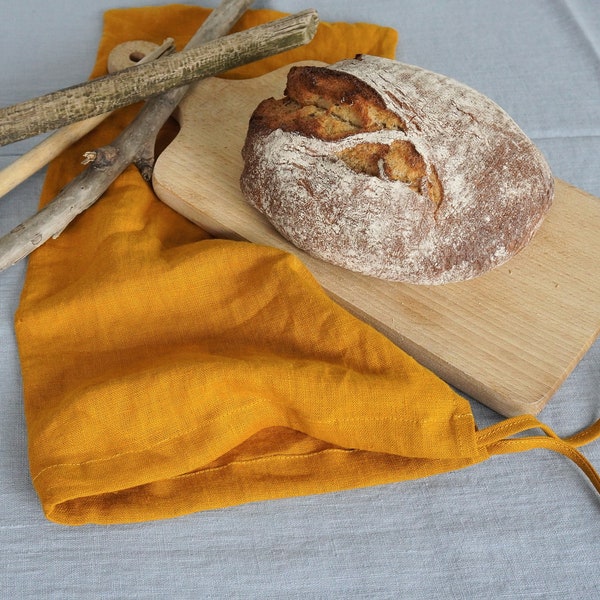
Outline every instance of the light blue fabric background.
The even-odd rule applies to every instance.
[[[0,275],[0,595],[4,598],[353,598],[465,599],[476,598],[597,598],[600,584],[600,498],[572,462],[546,451],[494,458],[473,468],[424,480],[340,493],[254,504],[154,523],[127,526],[67,528],[45,521],[29,478],[19,365],[12,323],[26,268],[22,262]],[[392,26],[400,32],[399,59],[450,75],[484,92],[505,108],[544,152],[557,176],[600,197],[600,3],[596,0],[326,0],[273,0],[254,4],[291,12],[314,6],[325,21],[366,21]],[[150,0],[3,0],[0,21],[0,107],[86,80],[93,64],[105,8],[165,4]],[[561,435],[569,435],[600,417],[600,343],[595,343],[540,416]],[[0,201],[0,234],[5,233],[35,211],[44,173],[40,172]],[[39,140],[29,140],[0,148],[0,168],[5,166]],[[500,420],[500,416],[473,401],[475,415],[481,427]],[[600,469],[600,441],[583,451]]]

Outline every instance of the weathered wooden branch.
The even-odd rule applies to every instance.
[[[0,171],[0,197],[5,195],[47,164],[72,144],[83,137],[107,118],[111,113],[107,113],[65,126],[52,134]],[[168,38],[159,46],[152,44],[154,48],[142,57],[139,62],[142,64],[158,58],[166,53],[174,51],[174,42],[173,38]],[[117,72],[116,64],[114,68],[109,67],[109,72]]]
[[[291,20],[274,27],[272,38],[249,30],[207,42],[201,47],[195,47],[148,64],[134,66],[117,73],[105,76],[14,105],[0,109],[0,145],[6,145],[33,136],[149,98],[171,88],[187,85],[195,80],[220,73],[241,64],[257,60],[302,43],[306,26],[298,27],[298,21]]]
[[[61,192],[52,202],[0,240],[0,272],[26,256],[50,238],[58,236],[74,218],[98,200],[111,183],[125,168],[139,157],[146,156],[149,143],[154,141],[158,132],[188,90],[186,86],[169,90],[148,101],[130,126],[123,131],[111,145],[99,150],[92,163]],[[210,52],[211,60],[203,59],[202,77],[206,77],[307,43],[314,37],[318,24],[318,16],[315,10],[309,10],[229,36],[216,54]],[[221,35],[227,32],[249,3],[232,0],[226,0],[213,12],[188,45],[205,43],[209,36]],[[107,163],[101,164],[97,159],[99,155],[113,157]],[[145,179],[151,178],[151,165],[146,165]]]

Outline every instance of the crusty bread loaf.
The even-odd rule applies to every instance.
[[[526,245],[540,225],[553,199],[553,176],[539,151],[508,115],[487,97],[445,76],[388,59],[362,55],[327,67],[295,67],[290,70],[284,99],[266,99],[253,111],[243,152],[244,168],[240,184],[246,200],[264,213],[279,232],[299,248],[328,262],[372,276],[418,284],[438,284],[471,279],[507,261]]]

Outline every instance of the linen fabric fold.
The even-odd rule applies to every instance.
[[[76,219],[56,240],[51,240],[31,255],[15,326],[21,361],[32,480],[47,518],[63,524],[121,523],[160,519],[247,502],[347,489],[423,477],[475,464],[496,453],[524,450],[503,444],[502,432],[478,432],[469,403],[383,336],[331,301],[299,259],[273,248],[213,238],[159,201],[133,166],[127,169],[96,204]],[[171,5],[162,7],[107,11],[93,77],[104,74],[108,54],[115,45],[135,38],[159,42],[172,36],[181,49],[210,11],[197,7]],[[368,24],[323,23],[310,45],[233,71],[227,77],[251,77],[304,58],[333,62],[362,52],[394,58],[397,35],[392,29]],[[49,167],[41,199],[42,206],[79,172],[82,153],[112,141],[135,115],[138,106],[117,111],[103,125],[72,146]],[[271,10],[248,11],[235,30],[282,16]],[[536,425],[527,420],[505,430],[512,434]],[[565,449],[556,441],[550,449]]]

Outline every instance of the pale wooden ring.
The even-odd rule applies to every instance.
[[[142,40],[134,40],[122,43],[118,45],[110,52],[107,63],[108,72],[112,74],[123,69],[137,65],[142,58],[159,47],[159,45],[154,43]]]

